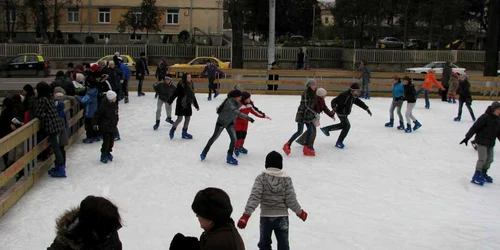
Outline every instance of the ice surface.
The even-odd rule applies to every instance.
[[[293,249],[500,249],[500,172],[497,160],[489,172],[496,182],[480,187],[470,183],[477,157],[474,149],[459,144],[472,122],[465,107],[462,122],[453,122],[458,107],[433,98],[430,110],[424,109],[423,98],[418,101],[414,114],[424,126],[416,132],[407,134],[394,128],[386,128],[390,98],[373,98],[367,102],[373,113],[373,117],[355,106],[350,119],[352,126],[343,150],[333,147],[339,132],[326,137],[319,130],[315,146],[317,157],[303,157],[301,148],[294,143],[291,156],[284,156],[284,169],[292,176],[299,202],[310,215],[305,223],[292,214],[290,218],[290,244]],[[175,233],[180,232],[197,237],[203,232],[190,206],[197,191],[208,186],[220,187],[229,193],[234,208],[233,217],[236,221],[241,216],[255,178],[264,168],[265,155],[272,149],[282,153],[282,146],[296,130],[295,113],[300,100],[300,96],[252,96],[256,105],[274,120],[257,119],[250,127],[246,144],[249,154],[239,156],[240,166],[229,166],[224,161],[229,140],[225,131],[213,146],[205,162],[200,162],[199,155],[212,132],[216,121],[216,108],[222,101],[222,95],[214,101],[208,102],[205,94],[197,95],[201,108],[200,112],[194,111],[189,131],[194,136],[193,140],[180,140],[180,127],[172,141],[168,137],[169,125],[164,122],[164,110],[159,130],[153,132],[156,104],[153,94],[149,93],[144,98],[132,97],[128,105],[121,104],[119,126],[122,140],[115,144],[113,162],[106,165],[99,163],[101,143],[87,144],[78,143],[68,151],[68,179],[42,178],[0,221],[0,250],[45,249],[54,239],[55,219],[68,208],[78,205],[89,194],[109,197],[120,209],[124,225],[119,233],[125,249],[167,249]],[[247,229],[240,231],[247,249],[256,249],[259,238],[258,210],[250,219]],[[478,117],[490,102],[474,101],[473,107]],[[323,115],[321,119],[322,126],[333,123],[331,119]],[[332,97],[327,97],[328,104]]]

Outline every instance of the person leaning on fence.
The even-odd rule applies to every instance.
[[[88,82],[88,89],[85,96],[81,100],[81,102],[84,107],[85,128],[86,132],[86,137],[83,141],[83,143],[92,143],[101,140],[99,134],[98,136],[98,131],[94,130],[92,122],[94,115],[97,110],[98,106],[98,90],[97,86],[99,83],[92,76],[92,79],[88,79],[87,84]]]
[[[128,86],[131,75],[130,69],[128,67],[124,62],[123,64],[123,60],[120,56],[119,59],[119,66],[118,66],[121,71],[123,75],[121,87],[121,92],[118,99],[124,99],[124,103],[129,103],[129,100],[128,95],[129,97],[128,90]]]
[[[75,97],[65,95],[65,90],[60,87],[56,87],[54,90],[54,97],[56,101],[56,106],[59,117],[64,121],[64,125],[59,135],[59,146],[63,157],[64,165],[66,165],[66,153],[65,148],[69,143],[69,131],[68,122],[65,110],[65,105],[64,101],[69,100],[73,108],[77,105],[77,101]]]
[[[14,112],[14,104],[13,100],[9,97],[7,97],[3,100],[2,107],[2,111],[0,115],[0,139],[6,136],[16,129],[16,127],[12,122],[12,121],[15,117]],[[6,152],[3,156],[3,160],[5,165],[5,169],[9,167],[8,160],[9,156],[9,152]]]
[[[267,86],[267,90],[274,90],[274,91],[278,90],[278,84],[268,84]],[[269,81],[279,81],[279,75],[275,74],[273,75],[269,75],[268,78]],[[274,61],[271,65],[271,70],[278,70],[279,67],[277,63],[275,62]]]

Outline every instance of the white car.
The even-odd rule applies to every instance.
[[[427,74],[430,69],[434,69],[436,74],[442,74],[444,65],[447,62],[442,61],[438,61],[436,62],[432,62],[422,67],[409,68],[405,70],[406,73],[410,73]],[[466,74],[466,70],[465,68],[461,68],[454,64],[450,64],[452,65],[452,72],[456,72],[460,75],[462,75]]]

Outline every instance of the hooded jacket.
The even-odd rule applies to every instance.
[[[342,93],[331,101],[331,106],[334,111],[339,115],[349,115],[351,112],[353,104],[355,104],[361,108],[365,110],[368,110],[368,106],[362,101],[351,93],[351,89]]]
[[[495,147],[496,138],[500,140],[500,119],[498,116],[494,115],[490,105],[486,110],[484,114],[479,117],[467,133],[465,137],[468,141],[475,133],[475,142],[480,145],[488,147]]]
[[[251,119],[248,115],[241,112],[240,111],[238,102],[232,98],[228,98],[223,102],[222,107],[219,108],[220,110],[220,113],[218,109],[218,115],[217,124],[218,124],[225,128],[232,124],[235,124],[236,118],[239,117],[245,120],[249,120]]]
[[[470,90],[470,82],[467,80],[461,80],[463,81],[459,81],[459,84],[457,89],[457,93],[459,96],[459,100],[464,101],[472,100],[472,98]]]
[[[110,102],[104,97],[99,107],[94,115],[93,121],[93,125],[99,125],[99,131],[105,133],[115,133],[117,130],[117,125],[119,120],[118,109],[118,105],[114,102]]]

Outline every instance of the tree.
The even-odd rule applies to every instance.
[[[130,9],[124,14],[122,14],[122,18],[119,22],[117,29],[120,33],[122,33],[128,30],[134,35],[135,35],[136,31],[142,29],[142,26],[140,18],[138,16],[138,10],[136,9]]]
[[[156,5],[156,0],[143,0],[140,6],[141,16],[141,29],[145,30],[147,38],[149,39],[149,34],[150,32],[157,33],[161,31],[160,22],[163,15],[165,11],[163,9],[159,9]]]
[[[17,16],[18,10],[20,6],[16,0],[6,0],[4,3],[4,10],[5,18],[7,29],[7,37],[9,42],[12,42],[12,39],[14,35],[16,22],[17,22]]]
[[[81,0],[53,0],[53,2],[48,4],[51,4],[54,8],[52,15],[53,13],[53,22],[54,34],[56,33],[59,28],[60,16],[60,11],[67,6],[73,4],[77,4],[81,2]]]
[[[499,60],[500,38],[500,5],[499,0],[490,0],[487,6],[487,10],[488,26],[486,43],[485,60],[483,76],[497,76],[498,64]]]
[[[51,25],[48,8],[49,4],[49,0],[24,0],[24,5],[29,9],[31,14],[34,18],[35,22],[35,30],[36,34],[41,36],[44,40],[48,40],[48,29]]]
[[[231,19],[232,33],[232,61],[231,66],[234,68],[243,68],[243,27],[244,19],[242,14],[243,12],[243,8],[244,0],[228,0],[228,6],[229,14]]]

